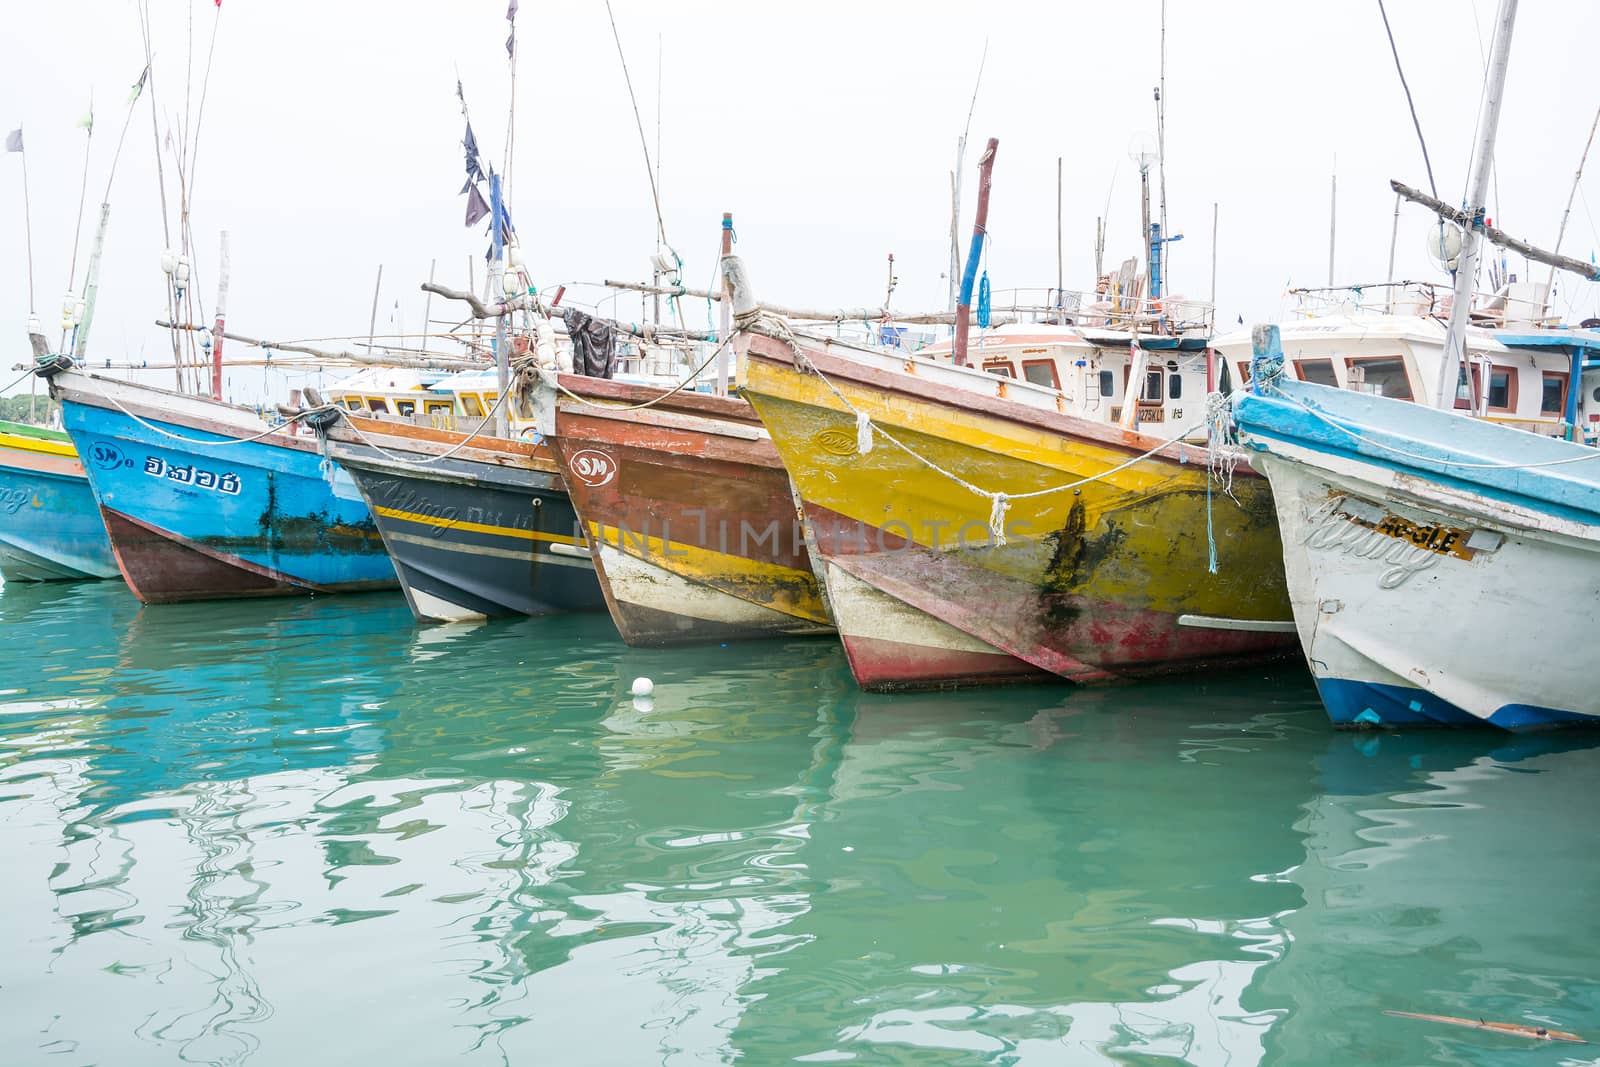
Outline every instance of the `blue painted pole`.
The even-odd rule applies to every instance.
[[[496,319],[495,339],[493,344],[497,375],[499,404],[495,430],[497,436],[504,438],[509,436],[507,391],[509,387],[509,374],[506,329],[506,315],[503,309]],[[500,175],[490,172],[493,264],[491,268],[497,280],[494,287],[503,306],[506,296],[504,281],[503,208]]]
[[[1572,362],[1567,388],[1566,409],[1564,417],[1567,424],[1566,439],[1572,441],[1578,441],[1577,423],[1582,384],[1581,380],[1584,357],[1584,348],[1575,344],[1572,348]]]
[[[953,362],[958,366],[965,366],[969,328],[971,297],[978,270],[983,240],[985,235],[993,164],[998,145],[998,138],[990,138],[980,162],[980,181],[974,230],[968,258],[963,274],[956,316],[953,350]]]
[[[1162,250],[1163,242],[1160,223],[1153,221],[1150,225],[1149,243],[1150,298],[1154,301],[1162,297]]]

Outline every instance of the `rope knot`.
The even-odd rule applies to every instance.
[[[864,455],[872,451],[873,445],[872,423],[868,414],[863,411],[856,411],[857,452]]]
[[[1003,546],[1007,544],[1007,540],[1005,536],[1005,518],[1009,508],[1009,497],[1004,492],[996,492],[990,495],[992,503],[989,519],[989,527],[992,543],[997,546]]]

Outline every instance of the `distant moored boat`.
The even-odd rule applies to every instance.
[[[119,575],[107,534],[76,450],[65,432],[0,421],[0,574],[8,581],[43,581],[115,578]]]

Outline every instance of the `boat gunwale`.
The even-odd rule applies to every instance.
[[[1182,457],[1184,448],[1204,447],[1181,438],[1165,439],[1087,420],[1081,417],[922,378],[915,373],[880,367],[859,359],[804,345],[806,359],[827,372],[827,377],[942,406],[963,408],[1019,427],[1046,432],[1165,465],[1204,468]],[[764,335],[754,335],[748,350],[749,358],[807,374],[795,364],[794,354],[787,343]],[[1014,388],[1028,387],[1028,383],[998,378],[981,370],[920,361],[939,370],[987,376]],[[886,356],[853,349],[864,356],[904,363],[915,357]],[[1242,463],[1234,477],[1258,478],[1262,476]],[[1040,396],[1056,396],[1058,391],[1034,387]]]

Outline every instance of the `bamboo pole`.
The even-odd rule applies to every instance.
[[[1213,210],[1213,225],[1211,255],[1211,269],[1210,302],[1214,315],[1216,303],[1217,246],[1219,211],[1219,204],[1214,201]]]
[[[212,399],[222,400],[223,349],[226,306],[228,296],[230,272],[229,233],[225,230],[220,235],[219,271],[218,292],[212,336]]]
[[[1442,408],[1450,411],[1455,405],[1459,372],[1466,360],[1465,339],[1470,313],[1471,297],[1482,249],[1481,234],[1509,58],[1509,49],[1519,0],[1500,0],[1478,127],[1478,138],[1466,201],[1461,258],[1455,274],[1455,290],[1439,373],[1435,403]],[[1479,390],[1468,373],[1466,377],[1473,400],[1473,410],[1480,415],[1485,413],[1483,402],[1488,390]]]
[[[729,377],[729,346],[726,341],[731,332],[731,282],[724,276],[723,281],[723,294],[725,298],[721,302],[720,326],[722,333],[722,343],[717,356],[715,392],[720,396],[727,396]],[[733,215],[725,211],[721,226],[721,256],[726,257],[732,254],[733,236]]]
[[[909,314],[893,311],[887,307],[860,307],[831,309],[809,309],[762,303],[764,309],[787,319],[825,322],[890,320],[905,324],[949,325],[955,323],[955,314],[951,312],[926,312]],[[604,280],[600,285],[609,288],[722,301],[724,294],[680,286],[672,287],[659,287],[644,283]],[[1017,321],[1016,316],[995,316],[993,323],[1002,324]]]
[[[1328,272],[1328,284],[1331,288],[1334,284],[1335,264],[1337,201],[1337,176],[1335,171],[1331,177],[1330,204],[1330,230]]]
[[[1402,199],[1401,195],[1397,192],[1395,200],[1388,265],[1386,277],[1393,280],[1398,233],[1399,216]],[[1386,310],[1392,314],[1394,307],[1394,288],[1390,287],[1387,299]]]
[[[489,365],[487,361],[449,357],[409,357],[391,352],[380,355],[347,351],[334,352],[296,343],[276,343],[232,332],[223,334],[229,340],[254,347],[308,355],[327,362],[349,362],[367,365],[410,367],[421,369],[459,370],[483,369]],[[156,326],[176,331],[198,331],[206,327],[193,324],[183,324],[157,319]]]
[[[1487,224],[1480,224],[1484,238],[1493,244],[1510,249],[1530,259],[1577,275],[1591,281],[1600,281],[1600,266],[1545,251]],[[1470,228],[1473,219],[1467,213],[1397,181],[1391,181],[1391,187],[1403,198],[1428,208],[1453,223]]]
[[[474,320],[489,320],[514,310],[528,310],[538,314],[549,314],[549,310],[527,294],[518,294],[502,302],[486,303],[473,294],[430,283],[424,283],[422,289],[447,298],[467,303],[472,310]],[[648,341],[660,338],[680,338],[692,340],[711,340],[714,336],[708,331],[663,327],[615,321],[614,325],[622,333]]]
[[[1580,159],[1559,228],[1553,253],[1558,253],[1567,227],[1572,204],[1579,187],[1588,155],[1595,137],[1596,131],[1600,126],[1600,111],[1598,109]],[[1554,278],[1556,267],[1552,265],[1547,279],[1545,296],[1541,310],[1541,320],[1548,311],[1554,286]]]
[[[381,282],[384,265],[380,264],[377,272],[369,326],[368,347],[371,347],[375,331],[375,322],[379,297],[381,290]]]
[[[83,320],[80,324],[75,338],[73,356],[80,357],[86,351],[97,304],[98,292],[98,283],[110,208],[109,202],[102,202],[100,216],[86,271],[84,294],[85,312]]]
[[[1057,294],[1058,304],[1064,301],[1063,293],[1064,287],[1063,226],[1063,157],[1058,156],[1057,209],[1057,255],[1058,275]]]

